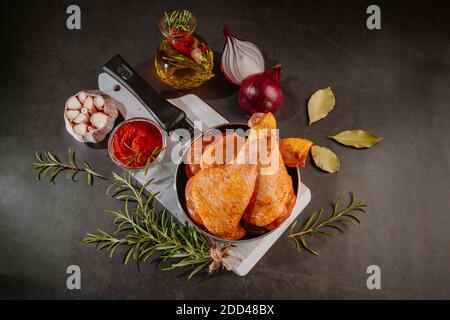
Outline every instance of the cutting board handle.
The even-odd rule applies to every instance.
[[[130,66],[120,55],[116,55],[103,66],[103,70],[110,75],[127,89],[145,106],[158,122],[161,127],[166,131],[169,132],[176,128],[178,123],[186,121],[186,116],[185,112],[175,106],[159,96],[155,89],[150,86],[137,72],[133,70]]]

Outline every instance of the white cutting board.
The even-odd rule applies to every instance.
[[[303,184],[301,184],[297,200],[292,213],[286,221],[270,234],[260,239],[235,244],[230,253],[234,257],[240,258],[238,259],[229,259],[229,263],[233,266],[233,270],[237,275],[244,276],[249,272],[297,217],[310,201],[311,197],[310,190]],[[142,172],[134,173],[134,177],[139,183],[143,184],[152,179],[154,180],[147,188],[150,193],[155,193],[159,192],[156,197],[161,204],[177,218],[180,222],[185,223],[187,222],[183,213],[177,203],[177,197],[175,189],[175,170],[177,165],[170,160],[170,154],[173,148],[178,142],[172,141],[170,137],[166,135],[167,143],[167,147],[164,158],[160,162],[159,168],[155,167],[150,169],[145,177]],[[184,111],[192,122],[201,120],[203,125],[203,130],[221,124],[229,122],[207,104],[195,95],[189,94],[179,98],[167,100]],[[105,73],[101,73],[98,79],[99,89],[120,102],[125,106],[126,110],[125,118],[144,117],[154,120],[152,116],[147,110],[127,89],[123,87],[113,78]]]

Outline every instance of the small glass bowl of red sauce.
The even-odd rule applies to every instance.
[[[164,133],[156,123],[146,118],[132,118],[122,122],[112,131],[108,141],[108,152],[112,160],[121,168],[134,171],[144,170],[148,164],[149,169],[162,160],[166,146],[166,139]]]

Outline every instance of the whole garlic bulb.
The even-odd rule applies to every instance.
[[[108,134],[113,129],[115,121],[120,112],[124,118],[126,115],[126,109],[122,104],[103,92],[97,90],[87,91],[81,91],[68,99],[65,106],[64,117],[66,129],[77,141],[83,142],[100,143]]]

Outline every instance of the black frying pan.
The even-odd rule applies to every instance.
[[[144,80],[118,55],[116,55],[104,65],[103,69],[132,93],[153,116],[161,127],[170,135],[173,130],[180,128],[184,128],[189,130],[193,136],[194,129],[192,123],[186,116],[184,112],[164,99],[160,97],[156,91]],[[202,233],[219,241],[224,240],[213,235],[197,226],[191,218],[186,207],[185,189],[188,179],[185,168],[187,154],[190,148],[186,148],[185,152],[177,166],[175,174],[175,187],[178,205],[188,221],[197,229]],[[245,132],[249,128],[246,124],[238,123],[226,123],[204,131],[197,139],[201,139],[206,135],[210,134],[213,128],[224,133],[227,129],[241,129]],[[242,242],[256,239],[265,236],[273,231],[266,232],[259,228],[253,228],[244,239],[229,241],[227,242]],[[286,168],[293,181],[294,193],[298,196],[300,185],[300,176],[298,168]],[[192,139],[191,146],[196,141]]]
[[[179,207],[190,222],[201,232],[216,240],[223,241],[224,239],[219,238],[209,233],[208,231],[201,228],[195,224],[187,210],[185,194],[185,189],[188,179],[189,179],[185,170],[186,162],[190,148],[187,148],[180,162],[177,166],[175,174],[175,188],[177,195],[177,199]],[[247,124],[237,123],[227,123],[225,124],[216,126],[206,130],[198,137],[196,139],[203,139],[204,136],[211,134],[216,134],[218,130],[225,134],[227,129],[231,129],[236,130],[240,129],[245,133],[249,128]],[[238,243],[257,239],[267,235],[276,229],[269,231],[263,228],[253,227],[248,225],[244,225],[248,232],[245,238],[237,240],[225,240],[228,242]],[[297,197],[300,186],[300,173],[298,168],[286,167],[288,172],[292,179],[293,183],[294,192]],[[194,140],[191,145],[195,142]]]

